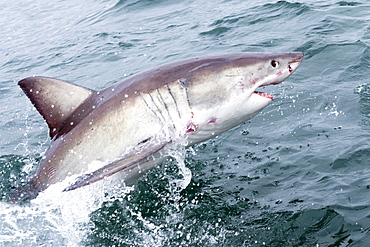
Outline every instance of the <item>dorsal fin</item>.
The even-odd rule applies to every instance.
[[[92,95],[94,91],[68,82],[52,78],[44,77],[31,77],[21,80],[18,84],[29,98],[35,107],[46,121],[49,127],[49,134],[52,139],[58,132],[61,126],[67,117],[83,102]]]

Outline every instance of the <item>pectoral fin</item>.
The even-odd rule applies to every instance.
[[[103,179],[112,175],[118,172],[123,171],[129,172],[133,169],[135,169],[139,162],[159,151],[165,147],[170,141],[163,142],[159,142],[158,138],[153,138],[144,141],[136,148],[130,152],[127,153],[124,157],[119,159],[100,168],[90,173],[79,176],[74,183],[63,190],[64,191],[68,191],[76,189],[85,186]]]

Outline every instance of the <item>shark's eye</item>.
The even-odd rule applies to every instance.
[[[277,62],[279,61],[273,60],[271,62],[271,66],[275,68],[276,67],[277,67],[279,63]]]

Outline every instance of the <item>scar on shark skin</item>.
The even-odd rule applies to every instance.
[[[238,81],[234,86],[234,88],[241,88],[245,86],[245,85],[242,81]]]
[[[208,120],[207,124],[216,124],[217,118],[212,118]]]
[[[186,133],[190,133],[195,132],[198,130],[198,125],[194,124],[193,122],[189,122],[186,128]]]
[[[259,78],[253,78],[255,79],[251,80],[251,84],[256,84],[259,80]]]

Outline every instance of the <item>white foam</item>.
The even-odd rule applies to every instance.
[[[132,188],[123,186],[113,175],[111,179],[105,179],[96,183],[72,191],[62,192],[63,190],[74,178],[72,177],[63,182],[52,185],[38,196],[37,198],[24,205],[6,203],[0,201],[0,246],[80,246],[87,235],[90,231],[89,225],[90,221],[89,215],[94,211],[101,207],[103,202],[110,199],[105,196],[108,190],[111,197],[116,193],[124,194],[129,192]]]

